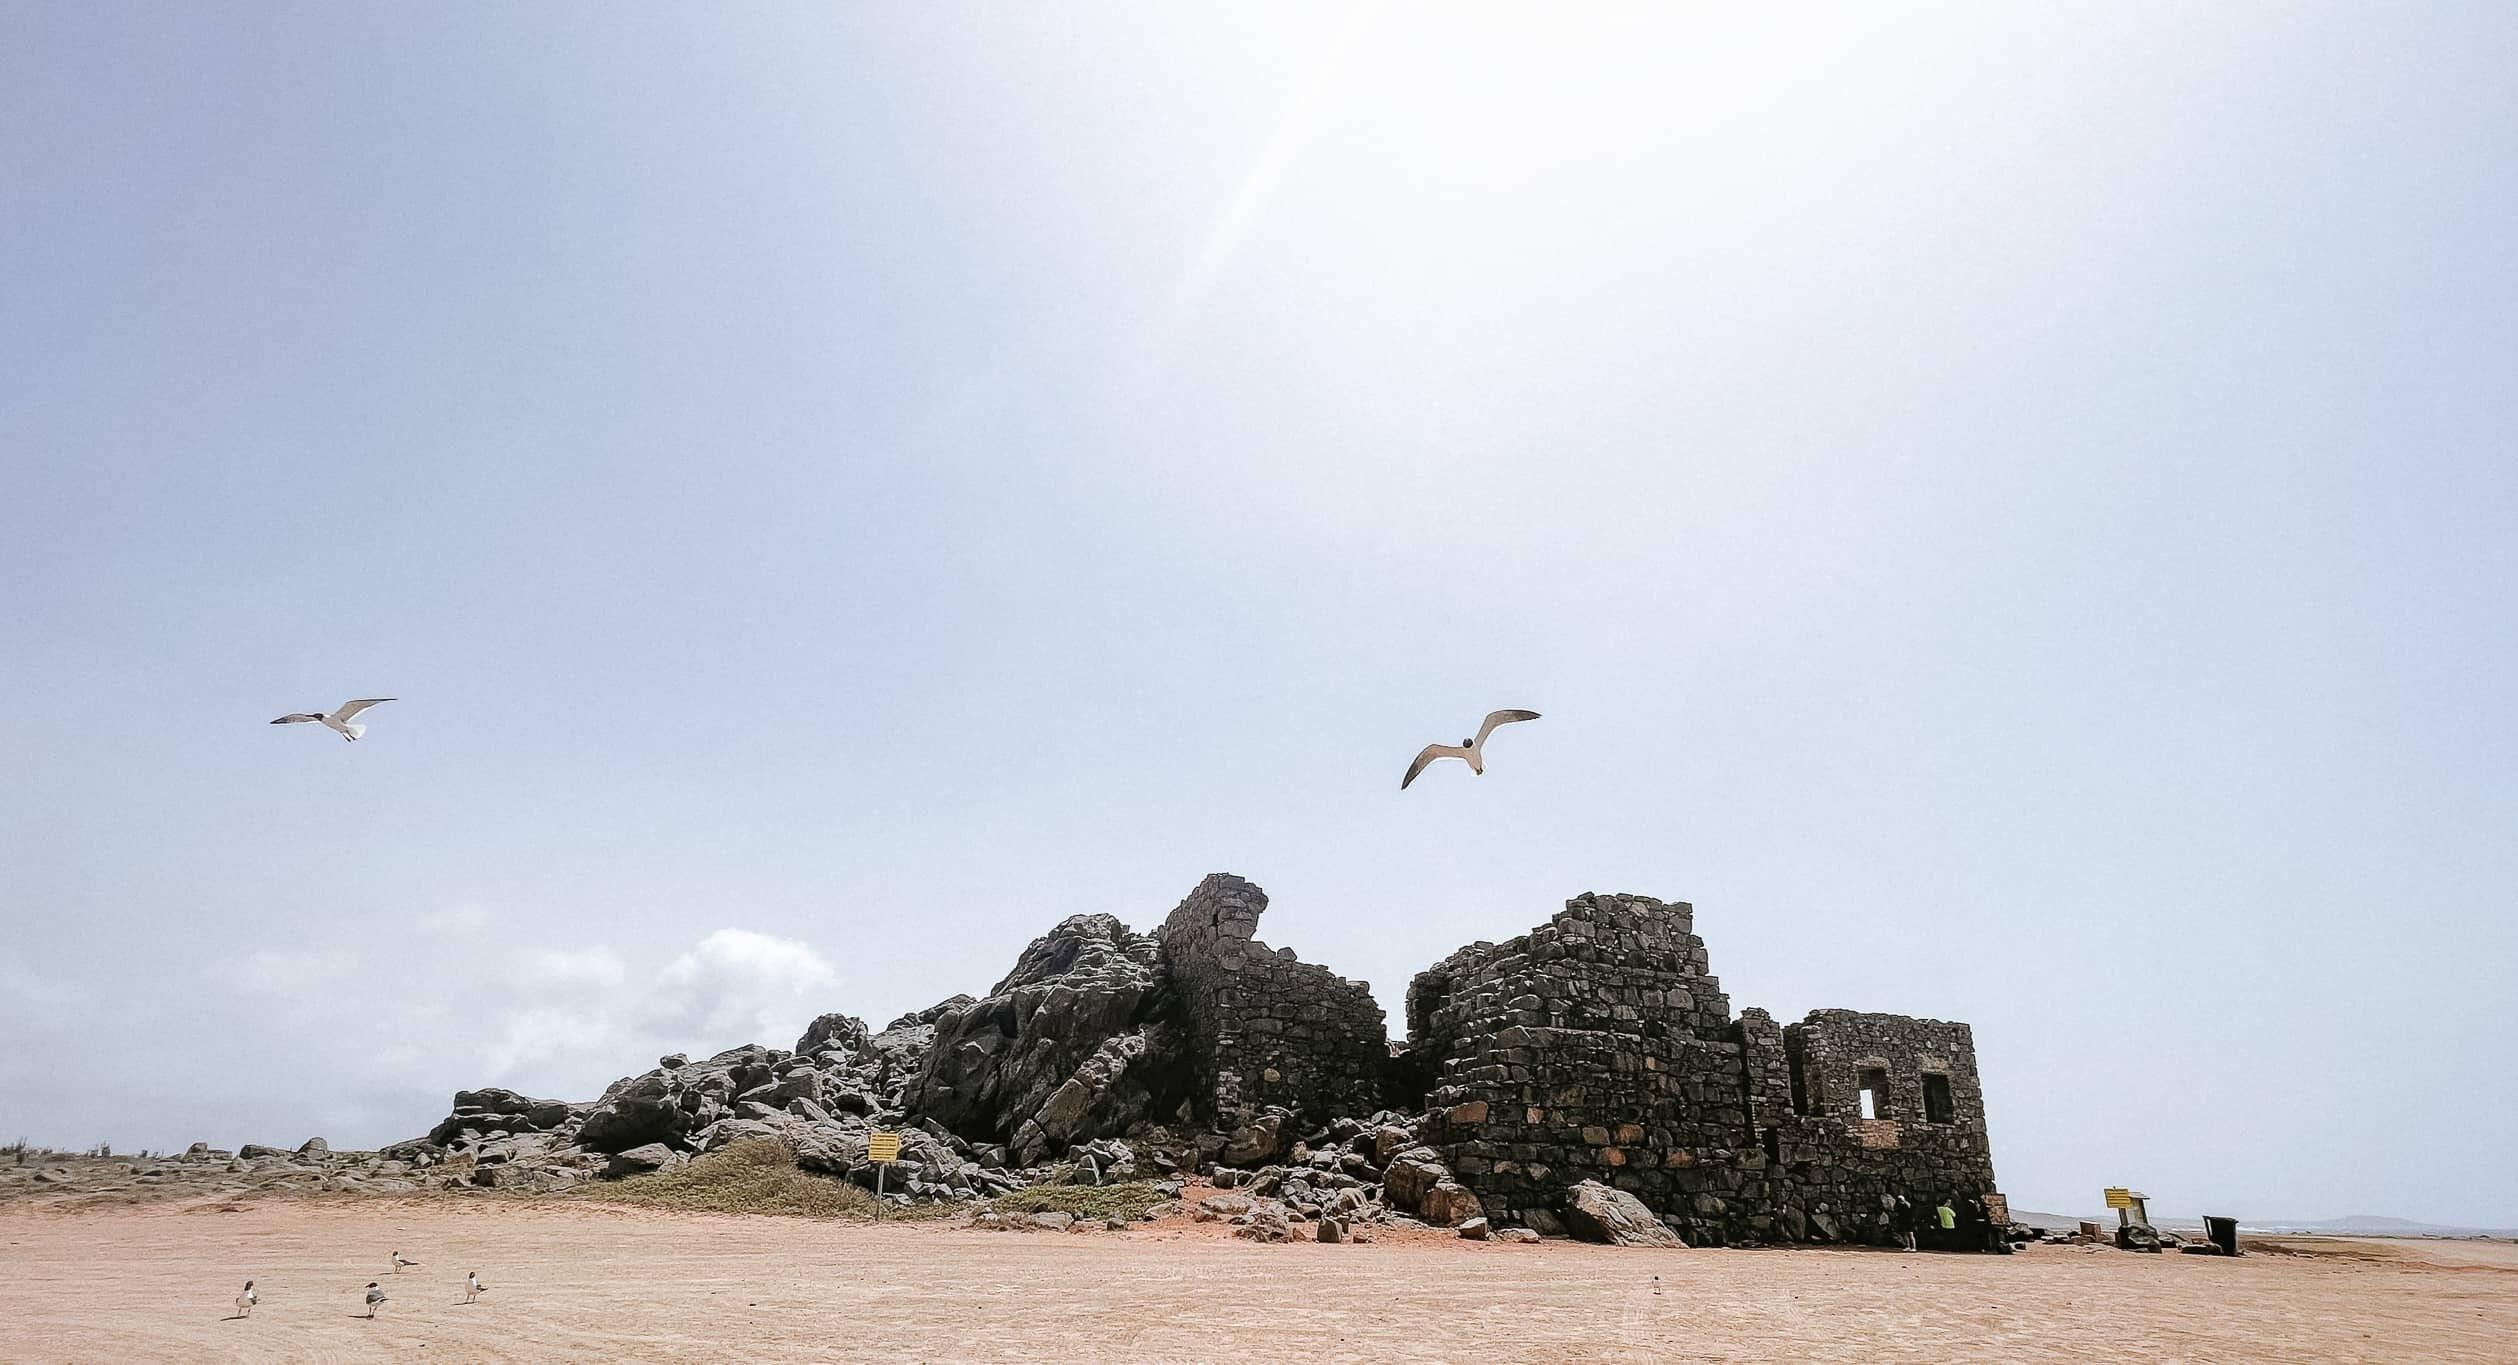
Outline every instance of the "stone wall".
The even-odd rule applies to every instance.
[[[1828,1009],[1786,1028],[1757,1008],[1732,1018],[1688,906],[1639,896],[1586,894],[1530,934],[1499,944],[1473,943],[1418,976],[1408,989],[1409,1060],[1431,1078],[1423,1136],[1499,1221],[1549,1221],[1572,1185],[1589,1178],[1631,1192],[1690,1241],[1701,1245],[1750,1240],[1888,1240],[1898,1218],[1934,1198],[1990,1194],[1994,1187],[1971,1037],[1964,1025]],[[1876,1071],[1880,1117],[1865,1121],[1855,1106],[1864,1072]],[[1946,1077],[1949,1113],[1927,1119],[1924,1076]]]
[[[1436,1069],[1426,1136],[1453,1170],[1501,1221],[1543,1220],[1561,1206],[1567,1188],[1589,1178],[1630,1192],[1699,1240],[1724,1241],[1762,1201],[1766,1158],[1751,1142],[1743,1050],[1688,907],[1639,896],[1585,894],[1527,935],[1500,944],[1471,946],[1418,977],[1410,989],[1411,1050],[1425,1050]]]
[[[1762,1104],[1781,1115],[1770,1128],[1787,1202],[1811,1217],[1815,1235],[1850,1241],[1883,1242],[1893,1235],[1899,1220],[1941,1198],[1980,1199],[1997,1194],[1971,1029],[1964,1023],[1834,1009],[1813,1011],[1801,1022],[1782,1029],[1784,1076],[1766,1076]],[[1946,1108],[1927,1103],[1928,1077],[1946,1082]],[[1863,1117],[1860,1096],[1866,1074],[1874,1083],[1873,1117]]]
[[[1264,891],[1239,877],[1220,873],[1206,877],[1157,929],[1195,1072],[1191,1101],[1199,1119],[1227,1127],[1273,1106],[1289,1110],[1307,1124],[1373,1113],[1379,1106],[1382,1075],[1390,1062],[1385,1017],[1366,985],[1300,961],[1290,949],[1271,949],[1253,936],[1267,902]]]

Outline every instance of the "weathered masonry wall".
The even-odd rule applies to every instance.
[[[1253,936],[1267,902],[1264,891],[1239,877],[1218,873],[1204,879],[1157,930],[1174,990],[1179,996],[1196,1074],[1192,1100],[1202,1119],[1236,1122],[1270,1106],[1281,1106],[1313,1124],[1378,1109],[1381,1077],[1389,1056],[1385,1016],[1365,985],[1339,977],[1325,968],[1301,962],[1290,949],[1272,950]]]
[[[1783,1078],[1779,1087],[1768,1068],[1763,1107],[1780,1113],[1772,1143],[1793,1201],[1819,1220],[1819,1235],[1857,1241],[1883,1241],[1896,1229],[1899,1198],[1918,1210],[1941,1198],[1983,1198],[1997,1193],[1971,1030],[1966,1024],[1845,1010],[1818,1010],[1782,1030]],[[1863,1116],[1862,1095],[1872,1090],[1872,1117]]]
[[[1708,971],[1705,947],[1692,930],[1692,908],[1637,896],[1591,894],[1570,900],[1565,911],[1520,939],[1465,949],[1418,977],[1410,989],[1411,1050],[1425,1050],[1436,1068],[1429,1140],[1494,1215],[1508,1222],[1555,1212],[1570,1185],[1592,1178],[1629,1191],[1708,1242],[1746,1234],[1749,1211],[1761,1202],[1766,1155],[1752,1146],[1742,1045],[1733,1038],[1727,1000]]]
[[[1756,1008],[1733,1020],[1687,905],[1628,895],[1585,895],[1533,932],[1501,944],[1471,944],[1418,976],[1408,990],[1409,1061],[1429,1075],[1427,1140],[1501,1221],[1552,1215],[1570,1185],[1591,1178],[1632,1192],[1693,1243],[1809,1239],[1887,1242],[1911,1211],[1941,1197],[1985,1196],[1995,1190],[1970,1033],[1964,1025],[1831,1009],[1785,1028]],[[1859,1108],[1866,1080],[1875,1094],[1872,1119]]]

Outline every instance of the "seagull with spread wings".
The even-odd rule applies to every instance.
[[[366,733],[366,726],[349,723],[353,718],[368,708],[396,698],[371,698],[347,701],[330,713],[292,713],[273,720],[270,724],[319,723],[337,732],[347,741],[356,741]]]
[[[1429,744],[1416,756],[1401,783],[1403,791],[1434,761],[1451,757],[1465,761],[1476,775],[1483,775],[1483,745],[1494,730],[1502,724],[1539,719],[1539,714],[1530,710],[1506,709],[1491,712],[1485,717],[1475,737],[1462,741],[1459,745]]]

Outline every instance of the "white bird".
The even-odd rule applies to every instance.
[[[234,1302],[239,1317],[247,1317],[258,1302],[258,1296],[252,1280],[248,1280]]]
[[[368,1309],[367,1316],[372,1319],[376,1314],[377,1308],[387,1300],[387,1296],[380,1286],[378,1282],[371,1282],[366,1287],[364,1299]]]
[[[402,1257],[397,1250],[391,1253],[390,1263],[393,1271],[398,1274],[404,1267],[418,1267],[420,1263]]]
[[[274,720],[269,724],[320,723],[342,735],[345,741],[356,741],[366,733],[366,726],[349,723],[351,719],[370,707],[397,698],[373,698],[347,701],[330,713],[290,713]]]
[[[475,1302],[480,1294],[486,1291],[487,1287],[479,1280],[477,1271],[467,1273],[466,1282],[466,1292],[464,1302],[469,1303]]]
[[[1538,719],[1540,714],[1529,710],[1508,709],[1489,712],[1474,738],[1464,740],[1458,745],[1428,744],[1415,758],[1403,779],[1402,786],[1403,791],[1434,761],[1447,758],[1464,760],[1476,774],[1483,775],[1483,745],[1494,729],[1503,724]]]

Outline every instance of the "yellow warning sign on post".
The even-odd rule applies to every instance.
[[[2128,1188],[2111,1188],[2104,1190],[2106,1206],[2112,1209],[2129,1209],[2133,1206],[2134,1196]]]
[[[900,1155],[901,1137],[898,1133],[876,1132],[869,1135],[867,1156],[869,1160],[878,1163],[889,1163],[897,1161]]]

